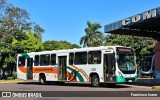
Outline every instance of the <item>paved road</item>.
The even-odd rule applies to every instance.
[[[20,82],[18,83],[10,83],[0,84],[0,90],[3,91],[11,91],[9,90],[16,91],[153,91],[151,86],[143,86],[131,85],[121,84],[114,86],[104,86],[93,88],[95,87],[90,87],[90,84],[86,84],[82,83],[83,84],[73,83],[67,83],[63,85],[57,85],[53,83],[51,83],[48,85],[41,85],[37,82]]]
[[[152,86],[149,85],[145,86],[141,86],[130,84],[131,85],[125,84],[121,84],[114,86],[110,86],[94,87],[90,87],[90,84],[81,84],[71,83],[67,83],[63,85],[57,85],[53,83],[51,83],[48,85],[41,85],[37,82],[21,82],[17,83],[1,83],[0,86],[0,91],[69,91],[67,92],[72,91],[134,91],[132,92],[137,91],[153,91]],[[27,100],[32,100],[30,99],[37,100],[45,100],[43,99],[52,100],[75,100],[73,99],[80,100],[85,100],[83,99],[92,100],[112,100],[128,100],[127,97],[123,98],[111,97],[113,98],[107,97],[87,97],[83,98],[75,97],[55,97],[53,98],[20,98],[11,98],[14,100],[22,100],[20,99]],[[145,100],[152,100],[150,99],[158,100],[160,97],[158,98],[156,98],[146,97]],[[134,100],[138,97],[131,97],[130,100]],[[1,99],[8,100],[8,98],[0,98]],[[142,100],[143,100],[142,96],[141,99]],[[10,98],[9,100],[11,100]]]

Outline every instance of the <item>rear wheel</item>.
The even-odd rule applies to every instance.
[[[45,85],[46,83],[46,79],[44,75],[40,75],[39,80],[40,84]]]
[[[100,84],[99,79],[97,75],[94,75],[91,79],[91,86],[96,87],[98,87]]]

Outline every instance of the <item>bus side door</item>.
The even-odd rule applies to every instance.
[[[104,76],[105,82],[115,82],[115,54],[113,53],[107,53],[109,54],[104,54]]]
[[[67,56],[58,56],[58,79],[61,80],[66,81],[67,77],[66,76],[66,72],[67,60]]]

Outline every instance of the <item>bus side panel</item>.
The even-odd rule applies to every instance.
[[[45,73],[46,79],[46,81],[58,81],[58,74]]]
[[[33,73],[33,80],[39,80],[39,73]]]
[[[103,69],[103,65],[101,64],[91,64],[88,66],[90,71],[89,76],[91,72],[92,73],[98,74],[100,84],[101,83],[105,82],[104,81]]]
[[[17,78],[20,79],[27,80],[27,71],[25,66],[17,66]]]
[[[89,77],[87,73],[89,73],[86,71],[90,71],[87,69],[90,68],[86,65],[68,65],[67,68],[67,81],[72,82],[88,82],[89,81]]]
[[[40,73],[44,73],[46,78],[46,81],[58,81],[58,69],[56,65],[54,66],[48,66],[50,67],[46,66],[41,66],[39,67],[35,66],[37,67],[33,67],[33,80],[39,80],[39,77]]]
[[[97,73],[99,77],[100,81],[100,82],[104,82],[103,71],[102,69],[104,68],[100,66],[102,66],[101,64],[97,64],[97,65],[92,64],[90,65],[68,65],[67,68],[67,81],[72,82],[89,82],[90,80],[90,76],[88,76],[92,73]]]
[[[58,81],[58,74],[54,74],[42,72],[38,73],[33,73],[33,80],[37,80],[35,81],[39,80],[39,75],[40,73],[44,73],[46,77],[46,81]]]

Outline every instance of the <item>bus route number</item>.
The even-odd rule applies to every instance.
[[[91,71],[96,71],[96,68],[91,68]]]

